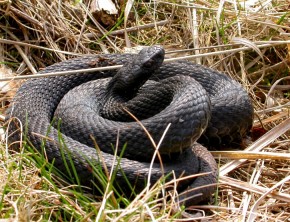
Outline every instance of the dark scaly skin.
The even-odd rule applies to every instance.
[[[62,113],[62,105],[56,108],[68,91],[82,84],[87,82],[86,88],[80,90],[87,90],[76,98],[67,96],[67,100],[76,100],[75,112],[69,112],[69,116],[73,117],[72,121],[62,118],[63,128],[66,133],[61,135],[68,150],[64,150],[67,161],[72,158],[81,183],[89,186],[94,179],[87,161],[103,168],[103,159],[108,169],[116,168],[113,159],[111,144],[115,144],[117,134],[116,129],[120,129],[120,150],[124,142],[128,143],[125,153],[126,157],[121,159],[120,167],[126,175],[128,181],[136,186],[137,191],[142,189],[148,178],[150,163],[142,161],[146,159],[150,159],[154,150],[145,133],[137,123],[128,121],[125,116],[125,122],[118,122],[100,117],[94,119],[97,114],[89,115],[83,118],[79,108],[85,104],[81,103],[83,95],[89,100],[88,95],[96,96],[94,85],[104,89],[100,95],[107,90],[101,84],[88,82],[96,79],[105,84],[109,84],[110,79],[104,79],[116,76],[117,70],[94,73],[89,73],[55,77],[32,79],[23,84],[16,94],[13,104],[7,112],[10,117],[17,117],[23,124],[27,124],[27,134],[29,139],[36,148],[40,148],[43,138],[38,135],[43,135],[49,138],[44,145],[49,161],[54,161],[54,165],[65,172],[64,163],[57,129],[50,124],[53,118],[55,110],[58,109],[58,113]],[[164,157],[164,174],[174,171],[176,177],[192,175],[198,173],[211,172],[207,175],[193,180],[186,180],[179,184],[179,190],[184,192],[179,199],[187,205],[196,203],[209,197],[216,187],[212,186],[193,191],[189,189],[203,185],[208,185],[216,183],[217,169],[216,163],[210,153],[202,146],[194,143],[205,129],[208,123],[211,114],[210,110],[217,112],[216,104],[220,108],[219,100],[230,104],[229,125],[228,127],[222,119],[222,126],[215,125],[216,121],[214,115],[207,129],[206,137],[211,136],[221,138],[225,136],[238,137],[248,130],[251,125],[253,112],[251,104],[246,93],[239,84],[229,78],[210,69],[187,62],[179,62],[175,63],[165,64],[158,68],[154,67],[155,73],[148,79],[157,80],[162,92],[162,83],[166,81],[168,85],[164,92],[168,91],[174,84],[169,79],[177,75],[178,95],[185,95],[185,97],[175,96],[175,103],[181,105],[190,104],[190,108],[186,108],[185,117],[177,112],[184,109],[173,107],[164,111],[147,108],[156,114],[152,120],[147,116],[139,116],[134,113],[134,104],[138,104],[139,99],[127,104],[131,112],[143,121],[142,122],[152,135],[157,143],[169,122],[172,124],[159,151],[165,155],[169,151],[171,158]],[[128,62],[135,61],[137,68],[142,66],[143,58],[158,53],[157,58],[152,58],[152,62],[163,60],[162,49],[156,45],[143,51],[144,55],[138,56],[131,54],[119,54],[89,55],[56,64],[46,68],[38,74],[60,71],[72,70],[121,64],[125,64],[124,70]],[[91,132],[102,150],[99,155],[91,141],[85,136],[92,131],[83,131],[79,128],[71,125],[64,126],[68,123],[82,121],[85,125],[92,124],[89,129],[93,127],[92,120],[96,121],[100,128]],[[157,181],[163,174],[157,160],[151,169],[151,184]],[[123,92],[121,100],[133,92],[128,92],[122,88],[123,84],[115,86],[109,86],[115,89],[113,94]],[[122,187],[127,187],[122,172],[117,170],[116,182]],[[120,109],[116,108],[112,113],[100,113],[104,116],[108,115],[109,119],[116,118],[115,114],[119,115]],[[230,94],[230,98],[224,98],[223,93],[217,94],[221,90],[226,90],[225,95]],[[155,86],[150,90],[152,97],[156,97]],[[109,108],[117,102],[109,98]],[[75,132],[75,136],[68,136],[69,131]],[[214,106],[211,108],[207,94],[209,94],[211,102]],[[190,80],[194,75],[199,84],[194,80]],[[193,86],[187,87],[184,80]],[[232,109],[231,103],[235,103],[236,107]],[[237,126],[231,126],[234,119]],[[191,88],[190,94],[184,89]],[[70,107],[63,110],[73,111]],[[72,138],[81,138],[80,142]],[[186,102],[181,100],[178,98],[185,98]],[[192,95],[195,99],[189,100]],[[103,100],[97,97],[98,102]],[[109,131],[112,125],[114,130]],[[165,114],[172,115],[167,118]],[[132,66],[128,71],[133,71]],[[144,92],[147,87],[145,83]],[[223,131],[223,127],[228,129]],[[132,132],[127,130],[132,128]]]

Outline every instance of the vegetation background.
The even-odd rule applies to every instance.
[[[290,4],[288,0],[251,0],[245,1],[227,0],[197,1],[183,0],[178,1],[164,0],[149,1],[141,0],[132,1],[62,0],[26,0],[20,1],[0,0],[0,68],[1,114],[5,111],[17,89],[24,80],[16,80],[2,81],[6,78],[33,74],[51,64],[84,54],[109,53],[121,53],[130,51],[142,46],[157,44],[163,45],[167,52],[167,57],[177,58],[185,56],[191,56],[190,60],[223,72],[240,82],[251,96],[255,109],[255,118],[251,136],[240,145],[246,150],[225,152],[212,152],[220,166],[219,186],[216,195],[215,202],[205,205],[190,207],[206,213],[202,219],[212,221],[290,221],[290,171],[289,162],[290,140],[288,131],[290,127],[289,113],[290,15]],[[53,168],[24,144],[19,151],[10,151],[4,136],[7,122],[2,121],[2,141],[0,147],[0,215],[1,221],[184,221],[191,221],[193,219],[175,210],[173,202],[159,202],[156,193],[163,188],[159,185],[154,186],[149,194],[140,195],[131,201],[116,197],[110,193],[97,200],[61,182]]]

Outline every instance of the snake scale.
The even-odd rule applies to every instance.
[[[25,128],[25,133],[33,145],[41,151],[40,147],[44,147],[48,159],[61,171],[66,172],[65,162],[72,160],[81,185],[91,186],[93,180],[97,185],[98,181],[93,175],[92,171],[104,170],[105,165],[110,171],[113,167],[116,171],[115,183],[129,193],[128,182],[133,186],[136,191],[142,190],[150,177],[150,185],[159,180],[162,175],[170,174],[169,179],[174,177],[170,173],[174,171],[175,177],[188,176],[199,173],[209,173],[193,179],[186,179],[178,184],[179,200],[186,205],[192,204],[208,198],[216,188],[210,185],[217,182],[217,165],[208,150],[196,142],[200,137],[204,140],[219,142],[225,139],[239,139],[248,131],[252,124],[253,110],[249,97],[241,85],[227,76],[208,68],[186,61],[163,63],[165,52],[161,46],[153,46],[142,49],[138,54],[110,54],[88,55],[54,64],[39,72],[39,74],[61,71],[84,69],[122,64],[122,69],[53,77],[39,78],[26,81],[18,90],[12,104],[8,110],[9,117],[20,120]],[[162,158],[162,168],[158,157],[150,167],[150,162],[155,151],[153,144],[144,130],[145,127],[157,145],[168,126],[169,127],[160,145],[158,150]],[[118,155],[123,154],[119,161],[114,161],[114,154],[117,149]],[[11,128],[15,130],[18,124],[14,123]],[[192,189],[203,185],[207,185],[199,189]],[[101,151],[95,148],[96,142]],[[12,142],[16,137],[11,137]],[[140,121],[135,120],[132,115]]]

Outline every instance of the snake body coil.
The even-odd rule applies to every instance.
[[[44,141],[46,154],[50,162],[54,160],[54,165],[62,171],[66,170],[64,158],[68,161],[72,159],[81,184],[88,185],[94,180],[89,162],[95,167],[96,172],[105,166],[109,169],[117,168],[116,181],[123,188],[128,183],[124,179],[123,171],[127,179],[138,191],[144,187],[144,181],[148,180],[149,170],[151,175],[150,179],[151,183],[155,182],[164,174],[174,171],[177,177],[206,172],[211,174],[183,181],[179,186],[179,190],[184,191],[180,196],[181,201],[188,205],[207,198],[213,191],[214,187],[204,188],[190,192],[190,188],[216,183],[217,166],[213,158],[205,148],[195,142],[202,136],[205,140],[215,140],[220,141],[226,138],[231,140],[243,136],[251,126],[252,122],[253,109],[247,94],[238,83],[226,76],[207,68],[186,61],[162,64],[164,57],[164,50],[159,46],[153,46],[142,50],[137,54],[117,54],[89,55],[55,64],[46,68],[38,74],[60,71],[83,69],[121,64],[125,65],[118,71],[104,71],[96,73],[82,73],[74,75],[33,79],[24,83],[18,91],[14,99],[13,105],[8,110],[10,117],[17,117],[23,124],[27,124],[27,134],[29,139],[35,147],[40,149]],[[170,126],[159,148],[159,152],[164,159],[163,168],[163,173],[157,160],[150,170],[150,161],[155,151],[152,141],[148,137],[141,125],[146,128],[156,143],[160,140],[167,126]],[[126,148],[118,167],[114,157],[115,149],[119,155],[126,143]],[[95,147],[95,141],[101,149],[100,154]],[[129,113],[135,116],[141,123],[136,122]],[[54,118],[55,125],[50,126]],[[202,196],[194,197],[199,192]],[[62,133],[60,140],[59,129]]]

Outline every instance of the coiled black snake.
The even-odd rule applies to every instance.
[[[162,175],[174,171],[176,177],[208,172],[209,174],[193,179],[189,179],[180,183],[179,190],[186,191],[180,195],[180,200],[187,205],[195,203],[208,197],[214,191],[214,186],[193,190],[189,189],[204,185],[209,185],[216,182],[217,167],[213,158],[207,150],[196,142],[201,136],[208,140],[221,140],[225,138],[239,138],[247,132],[252,123],[253,109],[248,95],[237,82],[226,76],[208,68],[185,61],[162,64],[165,52],[161,46],[153,46],[141,50],[139,54],[117,54],[89,55],[55,64],[38,73],[40,74],[61,71],[82,69],[121,64],[125,65],[118,71],[114,70],[95,73],[83,73],[72,75],[32,79],[25,82],[18,91],[11,106],[6,113],[11,117],[17,117],[26,127],[27,135],[29,139],[36,148],[45,147],[45,151],[49,161],[54,161],[54,165],[62,171],[66,170],[63,153],[68,163],[72,159],[81,184],[89,185],[93,179],[92,168],[87,164],[99,165],[94,169],[99,170],[106,165],[108,169],[117,168],[116,181],[122,188],[128,181],[138,190],[142,189],[150,171],[151,175],[150,180],[151,184],[158,180]],[[171,124],[159,148],[159,152],[163,158],[163,173],[157,159],[150,170],[150,164],[155,148],[142,127],[129,113],[134,115],[148,131],[156,143],[160,140],[167,126]],[[126,147],[118,168],[113,156],[116,148],[119,155],[125,143]],[[102,150],[100,154],[95,147],[94,140]],[[54,126],[50,125],[55,116],[56,120]],[[60,125],[61,135],[57,126]],[[115,146],[118,137],[118,147]]]

